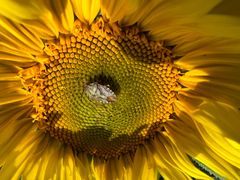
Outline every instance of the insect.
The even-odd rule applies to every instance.
[[[90,97],[88,98],[98,101],[102,103],[111,103],[116,101],[116,96],[112,90],[111,90],[109,85],[102,85],[96,82],[94,82],[86,86],[85,90],[86,94]]]

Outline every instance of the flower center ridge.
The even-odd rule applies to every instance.
[[[179,71],[174,65],[171,51],[165,47],[163,42],[152,41],[135,26],[131,27],[121,28],[116,24],[110,24],[99,17],[90,27],[76,20],[72,33],[67,35],[61,34],[58,39],[46,42],[44,49],[46,60],[20,72],[21,77],[25,88],[33,97],[33,101],[35,110],[32,115],[39,128],[58,140],[71,145],[78,152],[85,152],[92,155],[107,158],[116,156],[136,150],[136,147],[143,143],[148,139],[152,137],[158,132],[162,130],[163,123],[168,120],[173,112],[173,103],[176,97],[178,87]]]

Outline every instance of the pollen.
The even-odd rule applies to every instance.
[[[54,138],[64,143],[71,145],[76,152],[83,152],[106,159],[112,157],[135,151],[138,146],[146,142],[149,138],[153,138],[158,132],[162,131],[165,122],[171,119],[171,114],[173,114],[173,106],[179,87],[178,81],[180,74],[178,69],[174,64],[174,59],[171,50],[164,46],[164,41],[152,41],[135,26],[122,28],[117,24],[111,24],[105,21],[99,17],[90,27],[77,20],[75,22],[73,31],[69,34],[61,34],[58,39],[45,42],[44,50],[47,61],[33,66],[31,68],[22,70],[19,75],[22,79],[25,88],[33,97],[33,102],[35,110],[32,115],[34,122],[38,124],[39,129],[49,134]]]

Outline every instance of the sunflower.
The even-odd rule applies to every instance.
[[[0,179],[154,179],[209,179],[213,178],[240,179],[240,114],[239,110],[240,104],[240,20],[234,10],[226,12],[225,4],[219,0],[182,0],[136,0],[132,1],[124,0],[63,0],[55,1],[31,0],[6,0],[0,4],[0,155]]]

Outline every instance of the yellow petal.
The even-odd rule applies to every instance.
[[[195,158],[211,169],[218,174],[226,178],[231,179],[239,179],[239,175],[237,174],[236,167],[233,166],[227,161],[220,156],[214,152],[202,141],[201,140],[201,136],[197,133],[197,129],[193,129],[186,126],[186,124],[178,120],[167,124],[165,126],[168,133],[165,134],[171,141],[179,151],[184,152]]]
[[[159,22],[162,20],[167,19],[172,20],[172,24],[174,22],[185,22],[194,21],[195,18],[207,13],[208,12],[220,2],[219,0],[215,0],[207,1],[208,3],[205,1],[198,0],[193,2],[194,1],[188,0],[176,0],[173,2],[165,1],[160,4],[152,11],[150,13],[144,20],[142,23],[144,27],[145,26],[150,25],[149,27],[158,21]],[[157,18],[158,17],[161,19],[155,19],[153,18]],[[164,26],[164,23],[160,25]]]
[[[239,9],[240,5],[240,1],[236,0],[229,0],[227,1],[223,1],[219,4],[213,9],[212,9],[210,13],[213,14],[223,14],[228,15],[239,16],[240,18],[240,13]]]
[[[185,1],[173,0],[175,1],[157,1],[161,3],[159,3],[146,1],[144,9],[147,9],[144,14],[139,14],[143,17],[137,17],[139,13],[136,12],[134,15],[139,19],[138,24],[145,30],[150,31],[150,35],[154,37],[156,40],[160,38],[163,39],[172,39],[181,36],[184,32],[181,31],[188,31],[189,28],[183,28],[186,24],[195,22],[201,16],[209,11],[220,2],[219,0],[205,1],[198,0],[193,2],[189,0]],[[156,5],[152,7],[151,3]]]
[[[149,1],[139,1],[136,7],[136,10],[131,13],[126,12],[126,13],[122,20],[121,19],[121,24],[129,26],[130,25],[132,25],[138,22],[139,23],[143,21],[151,12],[152,11],[156,8],[160,6],[160,4],[164,1],[160,0],[151,0]]]
[[[209,81],[211,82],[206,82],[198,84],[194,90],[199,96],[204,97],[226,103],[230,104],[237,107],[240,105],[239,88],[239,86],[238,85],[234,86],[224,84],[216,83]]]
[[[240,167],[239,158],[240,160],[240,153],[239,149],[234,146],[227,141],[222,133],[219,133],[212,131],[204,125],[201,124],[197,124],[198,129],[206,143],[211,149],[223,158],[234,166],[239,167]],[[238,136],[240,137],[239,134]],[[239,140],[238,142],[240,142]],[[239,144],[238,145],[239,147]]]
[[[90,24],[91,24],[98,14],[100,9],[100,0],[87,0],[89,1],[83,0],[71,0],[73,7],[74,11],[76,15],[81,21],[86,22]]]
[[[16,87],[10,85],[9,87],[7,83],[11,84],[11,81],[16,82],[20,80],[17,74],[19,68],[6,64],[0,64],[0,82],[5,82],[6,87],[5,88],[9,90],[1,94],[0,97],[0,105],[8,104],[11,103],[27,99],[29,98],[29,94],[20,86],[16,88]]]
[[[176,46],[173,51],[174,51],[174,54],[183,55],[185,56],[180,59],[180,61],[184,60],[188,58],[197,58],[202,57],[202,59],[206,58],[210,55],[211,57],[215,55],[218,56],[232,54],[239,54],[240,48],[240,40],[238,39],[217,38],[211,37],[212,38],[206,37],[205,37],[201,35],[194,38],[190,36],[185,37],[181,37],[180,39],[176,41]],[[208,60],[203,61],[204,62]]]
[[[38,1],[31,1],[23,0],[19,1],[13,0],[3,0],[0,6],[0,14],[2,14],[7,17],[11,17],[13,19],[17,20],[24,19],[33,19],[38,17],[42,14],[44,9],[43,4]]]
[[[155,168],[155,166],[150,165],[149,162],[151,158],[151,153],[147,155],[147,151],[145,150],[143,146],[139,146],[134,156],[133,167],[132,172],[132,179],[136,178],[137,179],[156,179],[157,177],[157,172]]]
[[[24,24],[30,31],[34,32],[39,35],[39,37],[43,39],[50,40],[54,38],[59,36],[59,31],[58,25],[53,19],[52,14],[47,14],[49,15],[45,15],[45,17],[41,17],[41,19],[37,20],[25,20],[21,22],[20,23]],[[45,22],[49,22],[49,24],[47,23]]]
[[[34,33],[29,31],[27,28],[22,25],[15,23],[14,23],[7,19],[3,17],[1,17],[0,22],[0,34],[2,38],[1,43],[3,44],[7,44],[9,47],[11,44],[12,48],[19,49],[29,52],[33,54],[40,54],[42,51],[44,45],[43,44],[39,37]]]
[[[221,134],[225,137],[235,140],[240,143],[240,136],[239,131],[240,133],[239,121],[240,113],[238,109],[224,103],[218,102],[205,101],[205,102],[201,104],[199,108],[194,112],[192,117],[198,122],[200,123],[210,130],[210,129],[215,132]]]
[[[236,63],[235,65],[219,65],[203,66],[198,68],[194,70],[190,70],[190,71],[186,73],[181,77],[179,82],[184,86],[190,89],[200,96],[201,97],[209,98],[212,99],[223,102],[228,103],[237,107],[240,106],[240,87],[239,80],[238,78],[240,74],[239,72],[240,64]]]
[[[52,13],[47,7],[44,1],[40,0],[40,1],[36,0],[30,1],[24,0],[20,1],[12,0],[3,0],[5,1],[0,4],[0,14],[16,22],[23,24],[27,27],[30,27],[30,29],[34,29],[41,37],[58,36],[58,30],[57,23],[54,21]]]
[[[4,63],[0,62],[0,81],[15,81],[20,80],[18,76],[18,74],[17,74],[20,69],[19,67],[11,65],[10,63]],[[20,86],[19,90],[21,88]]]
[[[179,171],[179,174],[181,174],[180,172],[184,173],[186,176],[187,178],[189,175],[189,178],[192,177],[199,179],[206,179],[207,177],[206,175],[194,166],[188,157],[185,153],[178,150],[169,140],[169,139],[161,135],[160,135],[155,139],[153,141],[153,145],[150,149],[149,147],[150,150],[153,149],[153,154],[156,152],[154,151],[159,152],[157,153],[162,155],[158,158],[160,158],[160,162],[163,159],[173,167],[173,169],[175,169]]]
[[[76,159],[75,157],[76,162],[79,166],[80,167],[85,167],[81,169],[79,169],[80,174],[81,172],[81,177],[84,179],[98,179],[98,175],[96,175],[96,172],[94,170],[93,164],[93,159],[89,159],[87,154],[86,153],[82,153],[78,155]]]
[[[72,6],[69,0],[60,0],[56,1],[52,0],[48,2],[46,2],[46,6],[48,6],[48,8],[51,12],[60,32],[62,33],[66,33],[71,32],[72,28],[73,28],[74,18],[74,14]]]
[[[206,35],[218,36],[220,37],[239,38],[240,36],[240,26],[239,21],[240,23],[240,18],[238,17],[234,17],[223,15],[206,15],[197,21],[197,22],[194,26],[198,31]]]
[[[35,62],[34,56],[29,53],[24,51],[24,52],[20,50],[14,49],[9,48],[5,46],[0,46],[0,51],[1,55],[0,58],[1,62],[4,61],[12,61],[22,63],[30,64]]]
[[[142,4],[143,0],[130,0],[132,1],[124,0],[119,1],[117,0],[101,0],[101,11],[104,17],[105,17],[110,20],[110,22],[122,21],[124,17],[132,13],[137,10],[140,6]]]
[[[40,180],[44,180],[46,172],[45,171],[48,161],[49,157],[47,157],[46,158],[45,153],[49,153],[50,156],[51,154],[49,150],[49,149],[51,145],[49,137],[43,134],[41,134],[41,136],[38,141],[35,142],[35,151],[32,150],[31,154],[29,156],[31,157],[28,159],[28,163],[25,168],[25,170],[21,173],[23,174],[23,178],[29,179],[33,179],[36,177]],[[41,147],[41,149],[37,148],[40,147]],[[55,174],[55,172],[52,173]]]
[[[119,177],[120,173],[119,175],[120,172],[118,172],[118,168],[116,164],[116,162],[117,164],[116,159],[112,159],[107,162],[107,163],[105,162],[103,163],[106,163],[105,168],[103,172],[102,173],[103,177],[105,177],[105,179],[120,179],[120,175]],[[110,172],[106,174],[104,172]]]
[[[193,89],[200,83],[204,82],[209,81],[207,77],[208,77],[208,73],[202,70],[196,69],[197,70],[192,70],[186,73],[181,77],[180,78],[179,82],[184,86],[189,88]]]
[[[230,66],[240,66],[240,62],[238,60],[240,56],[240,54],[231,54],[229,51],[229,54],[204,54],[193,56],[195,55],[187,55],[176,61],[176,65],[183,68],[183,69],[190,70],[196,68],[200,68],[205,67],[203,68],[215,66],[219,67],[219,65],[221,70],[221,66],[229,67]]]
[[[169,153],[166,148],[169,144],[164,144],[166,143],[162,141],[165,137],[160,135],[155,138],[155,139],[151,141],[151,145],[149,148],[150,151],[152,151],[152,155],[150,155],[154,158],[157,169],[158,167],[159,172],[164,179],[169,179],[167,180],[176,179],[192,179],[180,168],[182,167],[178,167],[175,162],[169,154]],[[200,171],[198,170],[196,169],[196,171]]]
[[[20,127],[21,127],[22,123],[21,121],[17,121],[21,116],[28,115],[28,114],[31,109],[31,107],[27,106],[22,106],[24,107],[20,107],[8,108],[10,109],[0,111],[0,116],[1,114],[0,121],[0,126],[1,124],[0,133],[1,137],[0,144],[2,150],[2,152],[4,148],[2,147],[6,146],[15,135]]]
[[[225,137],[235,140],[238,142],[240,141],[239,137],[239,128],[238,124],[239,124],[238,120],[240,115],[237,108],[235,108],[228,104],[224,103],[211,101],[211,100],[198,97],[196,93],[189,91],[181,91],[178,97],[179,101],[175,102],[175,107],[174,109],[176,113],[184,122],[191,123],[192,119],[196,122],[200,123],[210,130],[220,134]],[[186,113],[189,113],[191,117],[187,116]],[[196,127],[191,124],[189,124],[194,128]]]
[[[31,120],[28,118],[24,118],[26,119],[12,120],[15,122],[14,129],[15,133],[5,145],[1,145],[0,156],[0,160],[4,162],[4,165],[1,170],[0,177],[2,179],[17,179],[22,175],[22,171],[25,169],[27,162],[28,159],[31,154],[31,151],[35,151],[33,150],[37,148],[34,142],[39,138],[39,134],[34,134],[32,133],[35,128],[32,124]],[[11,126],[14,124],[8,124]]]

